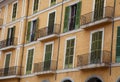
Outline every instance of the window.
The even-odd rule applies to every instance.
[[[37,34],[36,36],[38,28],[39,19],[35,19],[37,20],[30,21],[28,22],[27,35],[26,37],[27,43],[34,41],[37,39]]]
[[[95,4],[94,13],[94,21],[99,20],[102,18],[103,18],[104,5],[104,0],[95,0]]]
[[[14,38],[15,34],[15,26],[11,27],[13,28],[8,28],[7,38],[6,42],[6,46],[9,46],[14,44],[14,42],[15,36]]]
[[[13,4],[13,9],[12,16],[12,20],[15,20],[17,12],[17,4],[18,6],[17,2]]]
[[[33,13],[36,13],[38,10],[39,0],[34,0],[34,2]]]
[[[56,4],[56,0],[51,0],[51,6]]]
[[[32,70],[33,57],[34,49],[30,49],[29,51],[28,49],[28,54],[26,67],[26,74],[30,74]]]
[[[103,31],[100,31],[92,33],[92,37],[91,46],[91,56],[90,63],[97,63],[101,62],[101,58],[102,44],[102,39]]]
[[[81,6],[81,2],[78,3],[71,6],[66,7],[65,12],[64,23],[64,27],[63,32],[72,31],[70,30],[78,29],[80,26],[80,20]]]
[[[71,40],[67,40],[66,50],[65,59],[65,68],[72,68],[73,66],[73,59],[74,51],[75,39],[69,39]]]
[[[120,62],[120,26],[118,26],[117,31],[117,35],[116,48],[116,62]]]
[[[8,75],[9,71],[10,60],[11,54],[6,54],[5,64],[4,69],[5,67],[4,71],[4,75]]]
[[[53,12],[49,14],[48,27],[48,35],[53,34],[55,28],[54,28],[55,16],[55,12]]]
[[[52,44],[47,44],[45,47],[45,52],[44,65],[44,70],[50,70],[51,65],[51,61],[52,51],[53,44],[51,43]]]

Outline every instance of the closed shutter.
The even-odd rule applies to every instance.
[[[33,12],[36,13],[38,9],[39,0],[34,0],[34,5]]]
[[[54,5],[55,5],[56,1],[57,0],[51,0],[51,6]]]
[[[52,50],[52,44],[48,44],[50,45],[46,45],[45,55],[44,64],[44,70],[49,70],[51,66],[51,62]]]
[[[116,62],[120,62],[120,25],[117,29],[117,37],[116,50]]]
[[[70,6],[66,7],[65,12],[64,21],[64,25],[63,32],[67,32],[68,30],[69,17],[70,7],[68,7]]]
[[[26,40],[28,44],[29,40],[30,42],[30,34],[31,26],[31,22],[32,21],[28,22],[27,34]]]
[[[65,61],[65,68],[72,68],[73,64],[73,59],[74,51],[75,39],[70,39],[72,40],[67,40],[66,52]]]
[[[6,68],[8,68],[10,63],[10,58],[11,54],[7,54],[6,56],[5,67]]]
[[[33,57],[34,49],[30,50],[28,52],[27,65],[26,70],[26,74],[30,74],[32,70]]]
[[[80,26],[80,21],[81,9],[81,3],[83,2],[79,2],[77,5],[76,17],[75,28],[76,29],[78,29]]]
[[[17,9],[17,4],[16,2],[13,6],[13,10],[12,17],[13,21],[16,17]]]

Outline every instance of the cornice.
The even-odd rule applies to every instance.
[[[0,0],[0,8],[1,8],[6,5],[14,1],[18,1],[16,0]]]

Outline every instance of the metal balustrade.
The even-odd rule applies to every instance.
[[[44,72],[49,71],[55,71],[56,69],[56,61],[54,60],[48,60],[50,61],[46,61],[37,63],[34,64],[34,73]]]
[[[60,32],[60,25],[58,24],[54,24],[53,27],[50,26],[39,29],[37,33],[37,37],[40,38],[54,34],[59,34]]]
[[[83,15],[81,15],[80,21],[80,25],[83,25],[91,23],[105,18],[112,18],[113,16],[113,8],[114,7],[108,6],[103,8],[103,13],[102,11],[98,12],[100,11],[93,11]]]
[[[110,51],[102,50],[104,51],[98,52],[94,52],[83,54],[77,56],[77,67],[88,66],[88,65],[97,64],[106,64],[104,65],[109,66],[110,62],[111,64],[110,60],[111,54],[110,56]]]
[[[11,46],[13,46],[17,45],[17,38],[15,37],[11,37],[13,38],[10,38],[0,41],[0,49],[3,48]]]
[[[18,76],[22,75],[21,69],[23,68],[18,66],[13,66],[11,67],[5,68],[1,68],[0,71],[0,77],[13,76],[13,75]]]

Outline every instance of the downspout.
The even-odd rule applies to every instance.
[[[27,24],[27,20],[29,9],[29,4],[30,0],[28,0],[27,5],[27,6],[26,10],[27,8],[26,12],[27,10],[26,15],[25,17],[27,18],[25,18],[24,27],[25,27],[23,40],[23,46],[22,51],[21,64],[20,62],[21,67],[20,72],[22,76],[22,70],[25,68],[22,67],[23,63],[24,51],[25,40],[27,39],[25,39],[26,35],[26,31],[27,27],[26,29]],[[20,82],[20,78],[19,77],[19,82]]]
[[[111,46],[110,59],[110,77],[112,73],[112,60],[113,50],[113,46],[114,34],[114,20],[115,14],[116,4],[116,0],[114,0],[114,6],[113,11],[112,24],[112,31],[111,42]]]
[[[65,0],[62,0],[62,5],[61,12],[60,25],[59,34],[58,43],[58,47],[57,58],[56,67],[56,71],[58,68],[58,63],[60,51],[60,35],[62,26],[62,22],[63,12],[63,1]],[[55,81],[57,78],[57,72],[55,75]]]

